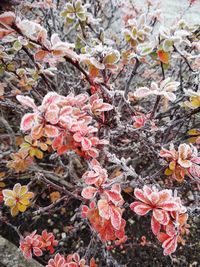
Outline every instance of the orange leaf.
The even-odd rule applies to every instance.
[[[13,32],[15,31],[13,30],[0,29],[0,39],[2,39],[6,36],[12,33]]]
[[[160,51],[157,51],[157,54],[160,61],[165,64],[169,64],[170,54],[169,53],[162,50],[158,50]]]
[[[0,15],[0,23],[7,25],[10,25],[8,26],[12,25],[16,18],[15,13],[11,12],[6,12]]]
[[[127,187],[123,189],[124,192],[129,193],[133,192],[133,188],[131,187]]]
[[[95,263],[95,259],[93,258],[91,258],[90,263],[90,265],[88,266],[93,267],[97,267],[99,266]]]
[[[40,50],[37,52],[36,52],[34,56],[35,60],[40,61],[41,61],[50,53],[48,51]]]
[[[60,199],[61,197],[60,193],[57,191],[55,191],[50,194],[50,199],[52,203],[53,203]]]
[[[99,70],[92,65],[90,65],[89,68],[89,73],[91,77],[92,78],[96,78],[99,74]]]
[[[42,136],[44,132],[44,129],[42,124],[40,124],[33,127],[35,128],[32,128],[31,137],[34,139],[40,139]]]

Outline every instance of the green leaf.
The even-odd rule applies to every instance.
[[[156,52],[152,52],[150,55],[154,61],[155,60],[157,59],[157,53]]]
[[[22,45],[18,40],[14,42],[13,47],[16,51],[17,51],[21,50],[22,46]]]
[[[83,10],[81,1],[77,1],[75,4],[75,8],[76,12],[84,11]]]
[[[83,47],[83,43],[82,43],[80,38],[77,38],[75,44],[75,48],[77,49],[81,49]]]
[[[8,71],[15,71],[15,65],[13,63],[9,63],[6,67]]]
[[[170,68],[170,64],[164,64],[163,62],[163,66],[164,70],[168,70]]]
[[[68,18],[68,16],[66,20],[67,24],[69,24],[73,23],[74,19]]]
[[[67,17],[68,12],[69,11],[65,10],[61,12],[60,15],[60,16],[65,18],[66,17]]]
[[[2,66],[0,66],[0,76],[3,76],[5,71],[4,67]]]
[[[103,61],[105,64],[113,64],[119,61],[120,55],[118,51],[114,51],[116,52],[111,52],[110,54],[106,55]]]
[[[80,13],[76,13],[77,17],[82,21],[85,21],[86,20],[86,16],[85,13],[81,12]]]
[[[73,5],[71,3],[67,3],[65,7],[67,13],[71,12],[69,13],[71,13],[75,11]]]

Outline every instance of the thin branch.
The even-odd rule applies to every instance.
[[[131,85],[132,80],[135,75],[140,64],[139,60],[136,58],[136,61],[133,69],[130,76],[125,88],[124,95],[125,99],[127,99],[128,94],[130,85]]]

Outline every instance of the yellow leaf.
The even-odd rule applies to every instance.
[[[34,157],[35,155],[35,150],[36,149],[32,148],[29,150],[29,153],[30,157]]]
[[[200,107],[200,97],[191,97],[190,100],[191,102],[190,103],[192,107],[196,108]]]
[[[7,198],[16,196],[15,195],[13,191],[8,189],[5,189],[1,192],[3,192],[3,195]]]
[[[4,182],[0,182],[0,187],[3,188],[6,186]]]
[[[169,169],[173,171],[175,168],[176,164],[173,160],[171,163],[170,161],[169,168]]]
[[[190,137],[192,138],[188,138],[187,142],[188,140],[188,142],[193,144],[196,143],[196,142],[199,137]]]
[[[42,150],[45,151],[48,149],[48,145],[44,143],[40,143],[40,145],[39,145]]]
[[[52,143],[53,142],[49,139],[47,139],[46,143],[47,145],[51,145]]]
[[[13,207],[16,203],[15,199],[13,198],[7,198],[5,201],[5,205],[11,207]]]
[[[15,71],[15,65],[11,63],[7,65],[7,70],[10,71]]]
[[[19,211],[17,207],[17,205],[11,208],[11,214],[14,218],[17,214],[18,216]]]
[[[34,197],[34,193],[32,192],[27,192],[24,196],[24,198],[30,199]]]
[[[194,128],[192,129],[191,129],[186,133],[189,135],[200,135],[200,131]]]
[[[43,152],[38,149],[35,149],[35,157],[39,158],[37,159],[42,159],[43,157]]]
[[[19,202],[18,204],[17,202],[17,207],[20,212],[24,212],[25,211],[27,207]]]
[[[165,175],[169,176],[174,172],[168,168],[167,168],[164,173]]]
[[[21,186],[20,195],[21,196],[27,193],[28,191],[28,187],[26,185],[22,185],[24,186]]]
[[[28,206],[30,203],[29,199],[25,198],[21,198],[23,199],[20,199],[19,203],[23,205]]]
[[[19,146],[22,148],[30,148],[31,145],[27,143],[23,143]]]

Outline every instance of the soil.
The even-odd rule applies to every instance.
[[[185,237],[186,241],[185,245],[179,245],[177,251],[170,257],[163,256],[162,248],[159,242],[155,238],[151,232],[150,225],[150,216],[139,217],[127,208],[124,213],[123,217],[127,220],[126,231],[129,239],[123,246],[112,248],[108,251],[98,238],[95,233],[91,233],[87,221],[81,219],[79,210],[80,202],[73,200],[66,204],[62,203],[61,206],[46,215],[31,216],[31,209],[25,214],[21,214],[15,218],[10,217],[8,208],[2,207],[3,214],[9,219],[9,223],[15,226],[23,235],[37,229],[39,234],[44,229],[52,231],[60,242],[56,250],[65,255],[72,253],[74,251],[78,251],[80,255],[89,259],[93,256],[97,261],[100,267],[132,267],[137,266],[152,267],[165,267],[170,266],[191,267],[200,266],[200,217],[193,215],[189,221],[190,227],[190,234]],[[15,229],[5,222],[1,222],[0,227],[0,234],[18,246],[19,239]],[[50,256],[47,252],[42,257],[35,259],[45,266]],[[40,200],[37,200],[41,206],[47,205],[43,199],[48,191],[44,191]],[[124,194],[126,202],[131,203],[133,200],[130,195]],[[192,203],[189,199],[185,199],[189,204]],[[12,267],[20,266],[13,263]],[[1,249],[1,254],[4,252]],[[5,265],[8,267],[12,265]],[[26,267],[26,265],[21,266]]]

